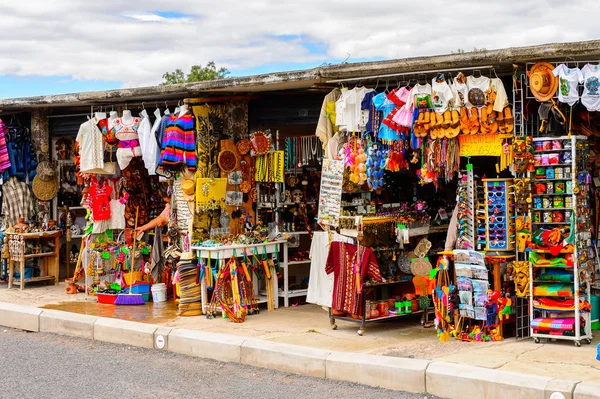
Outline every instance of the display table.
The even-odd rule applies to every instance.
[[[25,283],[44,281],[53,281],[57,284],[59,277],[59,243],[60,231],[49,231],[47,232],[32,233],[16,234],[18,233],[7,234],[6,239],[10,254],[9,265],[8,288],[12,288],[15,283],[19,284],[22,291],[25,287]],[[35,277],[27,277],[25,269],[26,262],[31,259],[39,259],[43,261],[41,276]],[[19,263],[19,271],[20,275],[19,280],[15,280],[14,274],[15,270],[15,262]],[[53,247],[52,251],[45,252],[41,249],[46,246],[53,241]],[[32,247],[27,244],[35,240],[40,240]]]
[[[287,272],[288,268],[287,261],[287,240],[279,240],[265,243],[242,245],[218,246],[212,247],[192,246],[191,250],[196,252],[198,259],[201,259],[205,264],[209,259],[211,263],[219,261],[219,270],[234,254],[238,258],[246,256],[251,257],[256,251],[259,255],[268,254],[272,254],[276,252],[283,253],[283,260],[280,265],[284,272],[284,279],[287,283]],[[267,303],[267,296],[259,294],[259,281],[254,274],[253,279],[254,294],[258,299],[258,303]],[[202,279],[201,288],[202,310],[205,314],[207,305],[207,288],[204,279]],[[279,298],[278,279],[274,276],[273,287],[275,300],[274,307],[278,309],[278,302],[277,298]]]

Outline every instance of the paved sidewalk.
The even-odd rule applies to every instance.
[[[600,362],[596,360],[596,347],[600,340],[600,331],[592,344],[577,348],[571,343],[562,341],[536,345],[532,340],[517,341],[512,339],[494,343],[469,343],[452,340],[446,343],[439,342],[433,330],[421,328],[418,317],[369,324],[363,337],[357,335],[358,324],[338,321],[338,330],[331,330],[326,312],[318,306],[310,305],[279,309],[272,312],[263,311],[258,315],[247,317],[244,323],[236,324],[224,319],[207,320],[204,316],[182,318],[176,316],[174,305],[170,302],[162,304],[149,304],[144,307],[122,307],[98,304],[92,301],[85,301],[83,294],[65,295],[63,283],[56,286],[42,286],[29,288],[23,291],[16,289],[7,290],[5,285],[0,285],[0,301],[101,316],[125,319],[168,326],[228,334],[337,351],[358,352],[381,355],[437,360],[579,381],[591,381],[600,382]]]

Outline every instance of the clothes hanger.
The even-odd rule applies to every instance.
[[[373,89],[376,90],[377,90],[379,83],[379,79],[377,79],[375,88]]]
[[[473,76],[475,78],[481,77],[482,75],[480,70],[478,69],[474,70],[473,71],[472,77]],[[478,76],[475,75],[478,73]]]

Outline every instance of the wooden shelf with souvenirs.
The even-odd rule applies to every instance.
[[[46,281],[58,282],[59,252],[59,239],[61,232],[56,230],[52,231],[25,233],[7,233],[5,237],[6,243],[9,249],[9,268],[8,289],[17,284],[22,291],[27,283]],[[41,265],[38,263],[41,259]],[[18,276],[15,273],[17,270]]]

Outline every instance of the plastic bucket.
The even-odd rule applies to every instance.
[[[167,299],[167,288],[165,284],[163,283],[159,283],[152,285],[151,290],[152,294],[153,302],[165,302]]]
[[[591,326],[592,330],[600,330],[600,296],[595,295],[591,295],[591,303],[592,307],[591,314]]]

